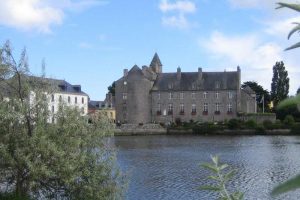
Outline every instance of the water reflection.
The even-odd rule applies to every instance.
[[[215,199],[214,195],[208,192],[197,190],[198,187],[207,183],[206,178],[209,172],[199,167],[199,163],[210,162],[210,155],[220,154],[221,161],[228,163],[234,168],[238,170],[234,180],[231,182],[229,187],[234,189],[238,188],[245,193],[245,199],[271,199],[269,192],[275,185],[300,172],[300,160],[298,157],[300,150],[300,137],[290,136],[240,136],[236,137],[230,136],[127,136],[122,137],[115,137],[115,144],[119,150],[118,153],[118,161],[122,169],[130,172],[130,181],[127,196],[127,200],[136,199],[140,200],[145,199]],[[276,199],[300,199],[300,192],[293,192],[286,195],[281,196]]]

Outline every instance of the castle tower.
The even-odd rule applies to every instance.
[[[150,64],[151,69],[156,73],[162,73],[162,65],[159,57],[157,53],[155,53],[153,58]]]

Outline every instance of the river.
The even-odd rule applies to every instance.
[[[117,136],[113,139],[118,150],[118,162],[122,170],[128,174],[129,178],[128,188],[126,195],[126,200],[155,200],[162,199],[167,200],[217,199],[216,194],[198,189],[200,185],[205,185],[207,181],[206,177],[211,174],[206,170],[199,166],[202,162],[210,162],[210,155],[219,155],[222,162],[229,164],[233,169],[237,170],[236,174],[228,186],[229,191],[238,190],[245,193],[245,199],[272,199],[269,194],[273,187],[279,183],[295,175],[300,172],[300,136],[190,136]],[[279,196],[274,199],[300,199],[300,190]]]

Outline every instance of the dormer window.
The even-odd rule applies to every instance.
[[[196,89],[196,84],[194,83],[193,82],[192,87],[193,90]]]

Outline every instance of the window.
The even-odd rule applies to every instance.
[[[182,102],[180,105],[180,114],[184,114],[184,104]]]
[[[207,99],[207,94],[209,93],[205,92],[203,94],[203,98],[206,99]]]
[[[124,85],[127,85],[127,81],[124,81]]]
[[[169,94],[169,99],[173,99],[173,93],[171,91]]]
[[[59,98],[59,102],[62,102],[62,96],[60,94]]]
[[[218,89],[220,88],[220,83],[217,81],[215,84],[215,88]]]
[[[52,117],[52,123],[55,123],[55,119],[56,118]]]
[[[220,103],[216,103],[215,106],[215,110],[216,112],[220,112]]]
[[[68,98],[68,103],[71,103],[71,99],[69,95]]]
[[[81,113],[84,114],[85,114],[84,108],[81,108]]]
[[[173,89],[173,84],[171,83],[168,84],[168,89]]]
[[[192,99],[195,99],[195,93],[192,93],[191,96]]]
[[[123,93],[123,100],[127,100],[127,93]]]
[[[233,98],[233,93],[232,92],[228,92],[228,98],[231,99]]]
[[[75,104],[77,104],[77,97],[75,97]]]
[[[219,99],[219,92],[216,92],[215,94],[215,98],[218,99]]]
[[[204,103],[203,110],[204,112],[208,112],[208,103]]]
[[[157,106],[157,111],[161,112],[161,105],[160,102]]]
[[[55,99],[53,93],[51,96],[51,100],[53,103]]]
[[[52,108],[52,113],[54,113],[55,109],[53,105]]]
[[[173,114],[173,104],[168,104],[168,113],[169,115]]]
[[[192,85],[192,86],[193,91],[196,87],[196,84],[194,82]]]
[[[195,114],[196,112],[196,105],[194,104],[192,104],[192,114]]]
[[[85,100],[84,102],[84,97],[82,97],[82,104],[84,104]]]
[[[159,94],[158,92],[158,98],[160,101],[161,96],[160,92]]]
[[[228,106],[227,110],[230,114],[232,111],[232,103],[229,103]]]
[[[184,93],[180,93],[180,99],[184,99]]]

